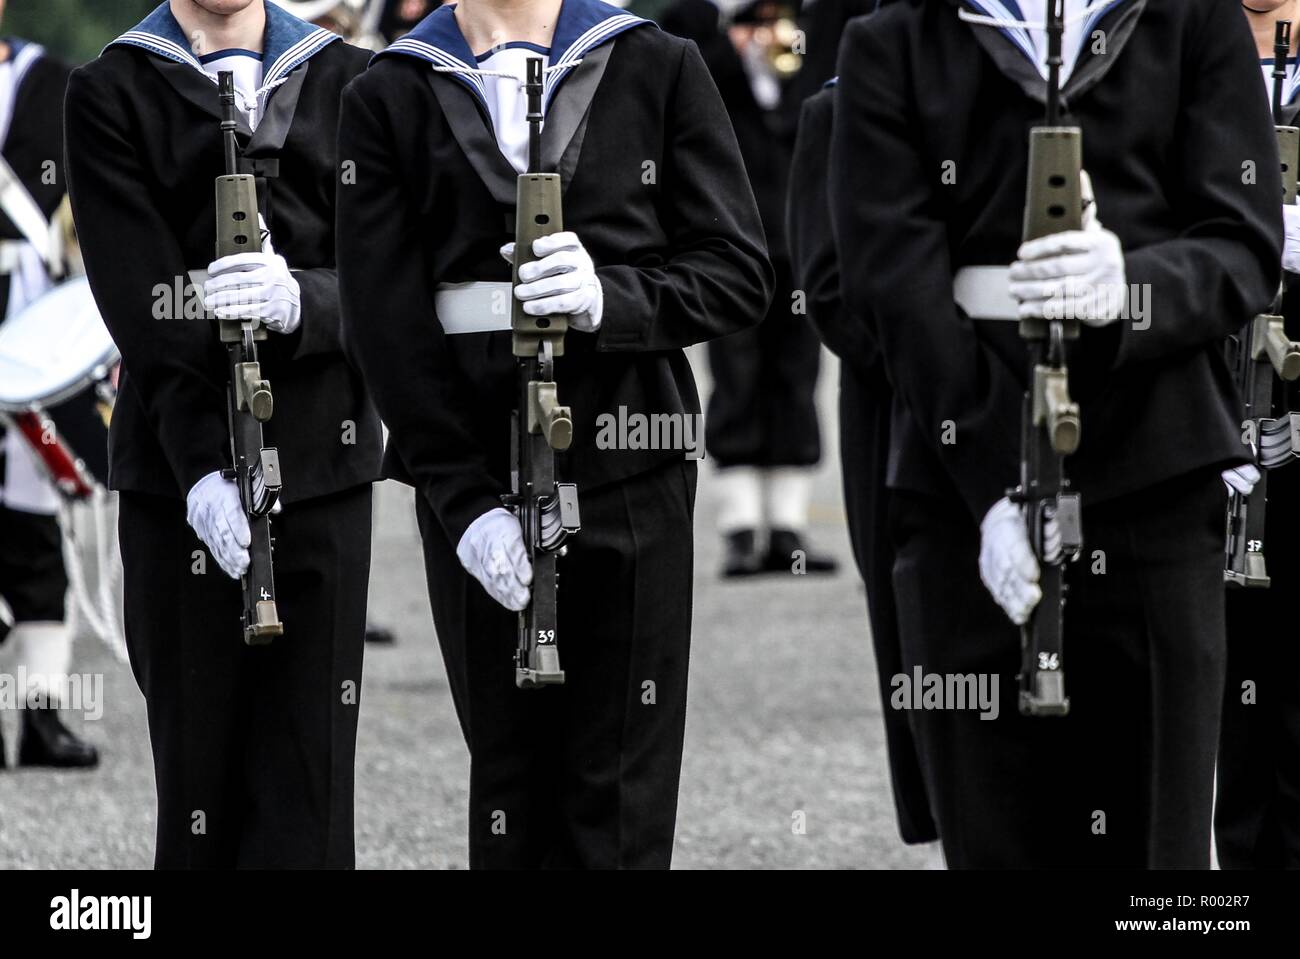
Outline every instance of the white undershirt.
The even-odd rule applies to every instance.
[[[532,57],[541,57],[544,69],[549,64],[549,54],[531,45],[510,45],[494,49],[478,59],[478,70],[507,73],[511,76],[483,76],[489,112],[500,151],[517,171],[522,173],[527,171],[528,147],[527,99],[524,87],[527,60]]]
[[[221,71],[232,71],[236,95],[236,105],[249,123],[249,128],[255,130],[260,119],[257,93],[262,83],[263,65],[260,53],[239,49],[217,51],[200,59],[203,70],[215,79]]]

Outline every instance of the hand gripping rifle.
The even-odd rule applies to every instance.
[[[1266,562],[1265,537],[1268,471],[1300,458],[1300,412],[1284,412],[1274,416],[1277,379],[1288,382],[1300,378],[1300,344],[1289,340],[1281,313],[1285,282],[1270,312],[1254,317],[1237,336],[1230,339],[1230,353],[1244,404],[1243,434],[1262,475],[1249,497],[1233,491],[1228,504],[1225,558],[1225,583],[1242,588],[1267,588],[1270,583]],[[1281,163],[1284,205],[1297,202],[1297,165],[1300,161],[1300,128],[1283,125],[1283,97],[1291,39],[1291,21],[1279,21],[1276,25],[1273,82],[1273,110]]]
[[[512,419],[512,494],[505,500],[519,519],[533,574],[530,603],[519,615],[516,660],[516,685],[523,689],[564,683],[557,641],[557,559],[564,554],[567,538],[581,529],[576,485],[556,482],[555,452],[568,449],[574,431],[569,407],[559,405],[553,367],[555,357],[562,355],[568,322],[564,315],[533,316],[526,313],[521,302],[512,297],[513,354],[517,359],[518,389]],[[519,267],[538,258],[533,252],[533,240],[563,230],[560,175],[541,172],[541,137],[543,74],[541,58],[528,58],[525,88],[529,129],[528,172],[518,176],[513,284],[519,285]]]
[[[1020,336],[1026,341],[1031,360],[1030,381],[1022,406],[1020,485],[1007,495],[1022,506],[1033,549],[1040,565],[1042,600],[1021,629],[1020,712],[1030,716],[1064,716],[1070,707],[1064,684],[1063,617],[1066,593],[1064,566],[1077,557],[1082,547],[1080,500],[1064,475],[1063,459],[1078,448],[1081,427],[1078,406],[1070,398],[1065,343],[1079,336],[1078,318],[1020,320]],[[1023,237],[1026,241],[1082,228],[1082,129],[1060,124],[1060,70],[1064,28],[1062,0],[1047,0],[1046,27],[1049,45],[1046,123],[1031,130]],[[1054,517],[1063,539],[1060,555],[1049,561],[1046,549],[1047,524]]]
[[[222,474],[237,483],[250,528],[250,566],[241,580],[243,596],[242,624],[245,644],[264,645],[284,632],[276,607],[272,555],[273,546],[269,514],[278,499],[281,485],[277,449],[263,447],[262,425],[272,417],[273,399],[269,382],[262,378],[256,344],[268,335],[255,319],[217,319],[220,339],[227,349],[229,368],[227,407],[232,466]],[[261,250],[261,241],[255,176],[239,173],[239,149],[236,133],[233,75],[223,70],[218,77],[226,174],[216,179],[216,257]]]

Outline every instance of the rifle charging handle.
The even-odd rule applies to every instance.
[[[545,437],[549,446],[553,449],[561,451],[568,449],[572,441],[573,427],[570,407],[558,404],[556,383],[544,381],[532,381],[528,383],[529,395],[528,426],[530,432],[541,432]]]
[[[1252,355],[1254,359],[1259,359],[1266,354],[1282,380],[1290,382],[1300,379],[1300,344],[1291,340],[1285,330],[1283,318],[1278,316],[1261,317],[1256,325],[1255,341],[1252,345]]]
[[[257,421],[266,422],[271,418],[273,411],[273,397],[269,382],[261,377],[259,363],[246,362],[239,364],[239,394],[239,407],[248,409]]]
[[[1079,406],[1070,398],[1068,384],[1068,373],[1063,369],[1039,365],[1034,369],[1033,423],[1045,426],[1053,450],[1061,455],[1072,455],[1077,449],[1080,441],[1081,427]]]

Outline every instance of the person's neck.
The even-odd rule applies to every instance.
[[[1270,58],[1274,57],[1275,25],[1279,20],[1291,20],[1295,26],[1291,49],[1295,51],[1296,39],[1295,33],[1300,30],[1300,23],[1295,23],[1298,13],[1296,0],[1291,0],[1272,11],[1260,12],[1251,9],[1247,2],[1242,4],[1255,38],[1257,49],[1261,58]]]
[[[459,0],[454,9],[455,19],[472,52],[477,56],[503,43],[521,41],[531,42],[544,47],[550,46],[563,0]]]
[[[191,0],[169,0],[171,12],[188,39],[195,54],[202,55],[216,51],[237,48],[261,53],[266,22],[266,14],[263,2],[257,0],[238,12],[226,15],[212,13]]]
[[[0,40],[0,63],[4,63],[9,60],[12,52],[10,46],[7,42]]]

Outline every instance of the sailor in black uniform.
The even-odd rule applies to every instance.
[[[769,310],[759,325],[709,344],[708,354],[713,383],[706,416],[706,451],[720,469],[714,479],[718,526],[724,544],[723,575],[728,577],[791,571],[796,562],[803,573],[827,573],[837,568],[834,559],[810,549],[806,539],[814,467],[822,456],[815,395],[821,348],[792,277],[786,242],[785,213],[791,156],[799,109],[794,84],[801,71],[799,54],[778,44],[776,24],[792,25],[799,4],[773,0],[744,3],[724,18],[712,0],[678,0],[660,19],[665,29],[696,42],[726,105],[761,213],[777,283]],[[833,46],[839,36],[827,37],[823,46]]]
[[[370,547],[371,487],[379,466],[380,428],[357,377],[341,355],[333,235],[334,199],[340,171],[333,151],[340,91],[364,67],[368,54],[262,0],[171,0],[109,45],[97,60],[73,72],[66,101],[69,186],[88,276],[99,307],[124,359],[111,433],[110,484],[120,491],[120,538],[125,577],[127,642],[134,671],[146,699],[158,794],[158,867],[350,867],[353,863],[353,772]],[[273,517],[275,580],[284,635],[265,646],[246,647],[242,641],[239,575],[248,565],[248,530],[235,485],[221,475],[231,459],[225,407],[226,354],[210,321],[182,308],[174,294],[192,269],[210,272],[202,287],[185,287],[187,303],[200,294],[208,310],[253,311],[270,331],[258,352],[276,401],[265,444],[278,448],[283,478],[283,512]],[[269,238],[263,252],[214,262],[213,182],[224,170],[216,70],[234,71],[240,107],[239,138],[246,166],[256,177]]]
[[[598,0],[551,0],[522,8],[492,0],[464,0],[436,11],[386,51],[345,91],[339,150],[356,164],[355,184],[340,190],[338,259],[346,341],[390,430],[387,472],[415,486],[435,625],[470,757],[469,859],[472,867],[667,867],[671,856],[685,716],[691,611],[692,523],[696,470],[683,451],[598,441],[601,416],[697,415],[698,399],[683,347],[736,331],[764,314],[772,283],[761,224],[724,108],[695,47]],[[528,603],[531,574],[518,522],[501,504],[509,485],[509,437],[516,378],[507,311],[492,309],[492,296],[511,293],[502,248],[511,239],[517,175],[526,168],[527,130],[521,85],[527,56],[543,56],[547,67],[543,164],[563,177],[565,231],[533,246],[545,259],[515,292],[539,313],[567,312],[571,326],[555,368],[561,401],[572,408],[573,445],[556,459],[561,479],[577,483],[582,527],[560,562],[559,629],[565,684],[526,692],[515,687],[516,614]]]
[[[900,833],[905,843],[929,843],[937,838],[906,712],[889,708],[893,678],[903,670],[892,581],[893,552],[888,537],[889,495],[885,482],[892,394],[880,354],[867,325],[846,313],[840,293],[839,259],[835,249],[827,182],[836,81],[830,81],[824,89],[804,102],[792,164],[787,224],[795,282],[807,294],[809,316],[826,346],[840,358],[839,407],[840,449],[846,518],[855,562],[866,587],[867,603],[885,726],[891,783]]]
[[[91,767],[99,763],[97,748],[68,729],[59,719],[57,695],[70,668],[72,637],[64,616],[68,581],[57,514],[61,500],[20,431],[0,428],[0,604],[8,613],[0,624],[0,670],[27,678],[28,700],[22,714],[17,760],[18,765]],[[4,184],[0,192],[0,321],[15,315],[50,287],[49,223],[65,194],[65,182],[58,165],[63,151],[62,113],[69,68],[36,44],[15,37],[0,38],[0,142],[3,146]],[[0,736],[0,769],[6,765],[4,742]]]
[[[1083,161],[1097,196],[1089,228],[1021,246],[1028,128],[1042,122],[1046,69],[1042,3],[944,1],[898,3],[851,24],[842,47],[832,160],[832,202],[847,310],[871,323],[895,391],[889,473],[896,554],[894,574],[906,671],[997,677],[1001,702],[995,719],[984,710],[932,709],[912,713],[930,800],[950,866],[1107,865],[1204,868],[1209,863],[1213,762],[1224,677],[1223,470],[1244,462],[1223,340],[1270,302],[1278,286],[1282,234],[1276,147],[1249,34],[1235,5],[1213,0],[1115,0],[1097,5],[1068,1],[1063,98],[1067,121],[1083,128]],[[1070,348],[1071,393],[1081,406],[1082,444],[1065,464],[1083,503],[1083,558],[1068,569],[1065,644],[1070,715],[1031,719],[1017,714],[1018,629],[1038,600],[1038,570],[1019,511],[1005,498],[1018,479],[1020,408],[1029,362],[1014,319],[1061,307],[1084,319],[1082,335]]]
[[[1300,463],[1269,472],[1266,523],[1268,589],[1229,589],[1227,597],[1228,664],[1217,772],[1215,835],[1219,863],[1223,869],[1300,868],[1300,648],[1295,601],[1300,591]],[[1272,94],[1274,23],[1287,18],[1300,29],[1300,5],[1294,0],[1253,0],[1242,6],[1255,34],[1267,89]],[[1286,230],[1283,264],[1289,274],[1300,273],[1300,206],[1285,206]],[[1283,120],[1290,125],[1300,124],[1300,76],[1291,60],[1283,96]],[[1290,339],[1300,341],[1300,297],[1294,292],[1295,276],[1288,276],[1290,286],[1283,310]],[[1277,381],[1277,410],[1300,411],[1300,384]]]

